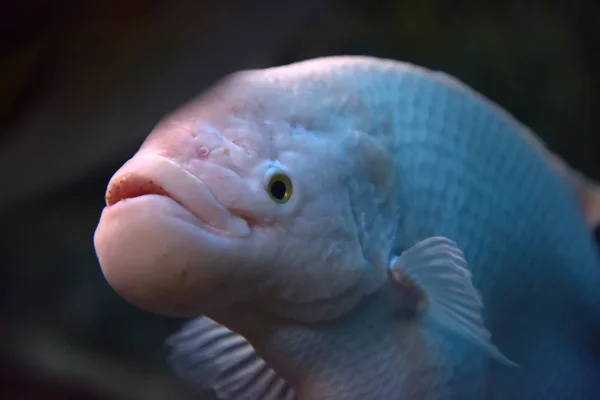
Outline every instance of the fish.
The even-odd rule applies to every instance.
[[[150,312],[193,319],[167,341],[176,373],[196,387],[212,387],[220,398],[304,399],[504,399],[508,398],[587,399],[600,395],[600,356],[596,338],[600,330],[600,257],[592,231],[600,224],[600,189],[597,183],[572,168],[507,111],[450,75],[405,62],[364,56],[332,56],[268,68],[235,72],[160,121],[139,149],[112,177],[107,188],[105,206],[94,236],[96,252],[106,280],[125,300]]]

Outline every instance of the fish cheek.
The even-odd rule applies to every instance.
[[[264,293],[282,300],[293,302],[301,302],[312,301],[334,297],[348,289],[349,284],[357,280],[362,275],[358,272],[348,274],[349,265],[345,258],[349,253],[348,249],[356,251],[356,246],[341,244],[336,232],[340,224],[336,222],[336,218],[325,215],[320,218],[293,217],[292,224],[278,227],[271,232],[271,245],[274,256],[269,262],[272,267],[272,273],[265,277]]]
[[[371,268],[367,284],[367,291],[373,291],[387,280],[386,272],[389,255],[394,245],[401,209],[400,211],[397,177],[395,167],[389,154],[376,138],[366,133],[357,132],[352,140],[345,141],[345,151],[353,156],[353,163],[347,173],[348,184],[345,186],[349,219],[353,221],[356,236],[362,255]]]

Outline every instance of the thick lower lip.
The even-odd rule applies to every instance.
[[[104,209],[94,236],[96,252],[106,279],[119,294],[133,304],[144,309],[161,314],[187,317],[229,304],[236,293],[226,290],[227,285],[235,276],[232,268],[217,268],[220,255],[212,249],[235,244],[236,239],[213,234],[187,209],[168,197],[157,195],[144,195],[122,201]]]
[[[169,195],[153,194],[149,193],[133,197],[124,198],[113,204],[107,205],[103,212],[106,216],[110,214],[111,218],[119,217],[119,214],[129,212],[132,208],[139,207],[147,207],[158,201],[169,204],[174,209],[178,209],[179,215],[186,215],[185,219],[187,222],[204,229],[208,227],[204,221]]]
[[[147,191],[129,192],[126,196],[118,198],[118,200],[114,197],[107,200],[106,213],[114,214],[123,212],[127,212],[128,208],[139,206],[146,206],[161,197],[163,201],[171,202],[173,207],[180,208],[183,213],[188,214],[190,222],[193,221],[195,225],[210,232],[217,234],[225,233],[213,227],[203,218],[186,207],[172,195],[163,190],[158,184],[154,188],[154,183],[149,183],[144,180],[140,185],[144,185]],[[133,179],[127,183],[134,185]]]
[[[117,207],[121,202],[128,202],[137,198],[149,195],[157,195],[167,197],[178,203],[196,217],[206,228],[225,235],[242,236],[247,235],[250,231],[247,223],[241,218],[234,216],[220,204],[216,201],[209,189],[198,179],[174,162],[161,156],[151,155],[136,155],[130,160],[114,175],[109,183],[106,195],[107,208]]]

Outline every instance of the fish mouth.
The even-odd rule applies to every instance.
[[[121,167],[110,180],[105,197],[107,209],[118,207],[121,203],[134,201],[144,196],[159,196],[169,198],[192,214],[198,221],[198,225],[216,234],[240,237],[250,234],[250,228],[246,220],[240,216],[234,215],[216,200],[208,187],[200,180],[174,161],[158,155],[136,155]]]

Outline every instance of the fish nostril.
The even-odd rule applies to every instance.
[[[198,156],[203,158],[207,157],[210,153],[210,149],[208,147],[204,146],[200,146],[197,151]]]
[[[140,196],[153,194],[171,197],[169,193],[158,184],[152,180],[135,174],[130,174],[112,181],[109,186],[105,198],[107,206],[111,206],[123,200],[135,198]]]

